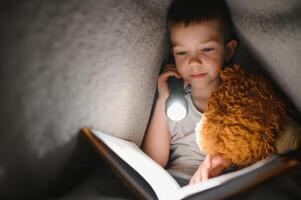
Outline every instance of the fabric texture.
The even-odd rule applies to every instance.
[[[209,154],[214,155],[218,154],[230,162],[239,166],[245,166],[267,157],[276,152],[275,142],[283,130],[287,119],[284,106],[280,100],[273,93],[266,80],[254,74],[247,73],[238,65],[227,67],[220,74],[222,82],[221,86],[212,94],[205,109],[203,118],[197,129],[199,132],[199,143],[202,149]]]
[[[149,117],[156,88],[156,80],[162,61],[170,50],[168,46],[168,37],[165,32],[165,16],[170,0],[102,0],[78,1],[2,0],[0,16],[1,35],[0,58],[1,67],[0,74],[0,89],[2,93],[0,108],[1,112],[0,119],[1,134],[0,145],[0,199],[50,199],[54,193],[66,193],[68,189],[80,183],[78,177],[87,177],[87,166],[96,166],[93,152],[83,150],[89,145],[81,145],[82,140],[76,135],[80,127],[92,127],[120,137],[134,141],[139,144],[142,140]],[[301,0],[279,0],[267,1],[257,0],[247,1],[227,0],[235,26],[238,32],[240,42],[236,57],[243,65],[265,70],[280,88],[295,105],[297,113],[301,111],[301,66],[301,46],[297,45],[301,39],[301,23],[300,16]],[[280,192],[279,188],[284,188],[282,194],[289,193],[285,189],[288,184],[280,181],[275,191]],[[84,199],[92,199],[88,196],[82,195]],[[272,187],[261,192],[272,191]],[[100,177],[105,181],[110,180]]]

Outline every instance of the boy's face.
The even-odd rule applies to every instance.
[[[226,46],[224,42],[224,38],[221,32],[220,26],[218,20],[211,20],[198,23],[194,23],[185,27],[184,25],[178,25],[171,28],[171,33],[172,51],[176,64],[177,69],[179,73],[185,81],[187,83],[196,88],[203,88],[211,84],[217,83],[219,80],[219,73],[224,62],[226,57]]]

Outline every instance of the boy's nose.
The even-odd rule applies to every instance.
[[[189,62],[189,66],[193,68],[200,68],[202,64],[202,61],[199,57],[195,56],[191,58]]]

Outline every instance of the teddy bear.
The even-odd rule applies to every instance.
[[[202,151],[212,155],[219,155],[231,163],[239,167],[244,167],[278,152],[277,145],[277,141],[281,139],[285,129],[288,119],[284,103],[272,92],[272,88],[264,78],[254,74],[248,73],[238,65],[233,65],[224,68],[220,74],[221,82],[221,86],[213,93],[209,99],[201,120],[196,127],[197,142]],[[300,137],[295,134],[291,137],[296,137],[296,146],[300,145]]]

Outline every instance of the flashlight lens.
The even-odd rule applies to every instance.
[[[175,102],[171,104],[167,110],[167,114],[170,119],[175,121],[179,121],[185,118],[185,117],[187,113],[185,112],[187,112],[184,106],[179,102]]]

